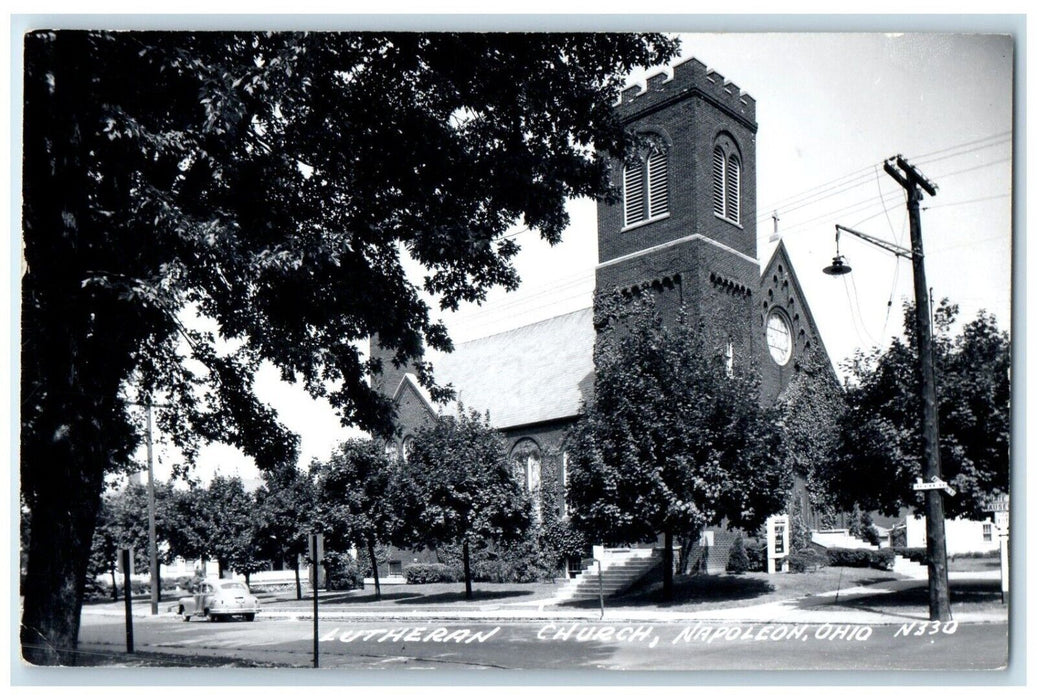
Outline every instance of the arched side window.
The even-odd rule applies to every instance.
[[[516,443],[512,451],[511,456],[514,472],[516,477],[532,496],[536,516],[539,521],[541,502],[540,494],[541,478],[541,451],[537,443],[528,438],[523,438]]]
[[[669,214],[668,152],[660,146],[653,146],[651,150],[635,164],[629,164],[624,167],[623,178],[624,227],[630,227],[663,218]]]
[[[734,142],[725,135],[719,138],[714,146],[712,160],[712,198],[714,214],[735,224],[740,224],[742,167],[741,160]]]
[[[401,447],[401,453],[403,461],[408,461],[413,450],[414,438],[412,435],[408,435],[403,439]]]

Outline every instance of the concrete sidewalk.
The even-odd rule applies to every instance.
[[[927,585],[924,580],[896,580],[873,585],[832,591],[793,599],[707,610],[670,610],[658,607],[611,606],[606,598],[603,618],[599,608],[560,606],[554,598],[507,603],[466,604],[409,606],[396,602],[341,603],[319,601],[319,616],[322,621],[389,621],[393,620],[456,621],[588,621],[673,623],[703,621],[752,624],[767,623],[810,624],[899,624],[928,620],[928,611],[918,606],[905,606],[903,611],[891,612],[853,605],[853,601]],[[260,595],[263,618],[312,619],[312,600],[266,595]],[[1000,609],[952,611],[956,621],[964,623],[994,623],[1007,621],[1008,611],[1006,606]],[[123,601],[85,606],[82,614],[122,617],[125,613]],[[150,603],[146,598],[133,601],[134,617],[150,617]],[[987,572],[965,572],[954,575],[951,580],[991,580]],[[176,616],[176,600],[167,600],[160,604],[160,616]]]

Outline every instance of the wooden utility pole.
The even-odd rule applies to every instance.
[[[906,190],[909,216],[915,301],[915,317],[922,396],[922,443],[924,478],[931,483],[942,481],[939,448],[938,409],[932,347],[933,342],[928,288],[926,284],[920,215],[920,204],[923,190],[933,197],[937,188],[901,156],[897,155],[884,163],[884,170]],[[942,489],[927,489],[925,495],[926,527],[930,620],[951,621],[947,567],[945,524]]]

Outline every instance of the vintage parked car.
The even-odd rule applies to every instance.
[[[206,616],[211,622],[235,616],[242,616],[247,621],[253,621],[260,608],[258,599],[252,595],[247,586],[241,581],[219,579],[215,580],[202,580],[192,595],[180,598],[178,602],[178,612],[186,622],[193,616]]]

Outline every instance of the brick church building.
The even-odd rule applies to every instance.
[[[665,319],[683,305],[691,318],[714,319],[729,340],[724,352],[735,363],[755,361],[761,374],[761,401],[774,402],[797,371],[800,361],[811,348],[828,357],[783,243],[762,263],[757,252],[755,100],[693,58],[624,91],[616,108],[628,129],[645,135],[647,145],[637,164],[612,163],[611,176],[624,195],[616,204],[597,204],[598,259],[595,291],[653,289]],[[457,399],[449,405],[435,405],[413,375],[386,362],[374,385],[395,400],[398,411],[398,437],[386,447],[405,456],[414,430],[437,416],[455,412],[458,404],[489,414],[491,423],[505,435],[517,473],[533,493],[548,475],[562,485],[566,480],[565,434],[584,404],[593,400],[595,332],[591,307],[457,345],[453,353],[429,355],[438,383],[453,385]],[[809,509],[800,478],[796,496]],[[564,499],[539,505],[564,510]],[[388,573],[397,573],[405,562],[393,560]]]

